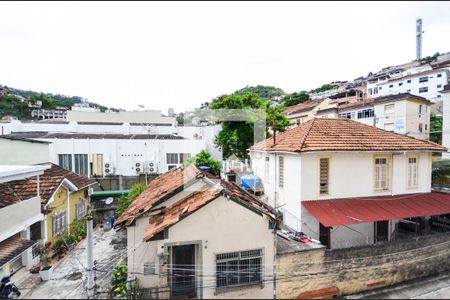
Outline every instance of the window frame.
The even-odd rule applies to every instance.
[[[408,189],[417,189],[419,185],[419,157],[416,155],[410,155],[406,156],[406,185]],[[414,162],[415,168],[415,176],[414,181],[412,180],[410,171],[411,165],[410,159],[415,159],[415,164]],[[413,182],[416,184],[411,184]]]
[[[427,76],[423,77],[419,77],[419,83],[428,82],[429,81],[429,77]]]
[[[86,199],[80,197],[78,202],[75,205],[75,218],[78,219],[79,219],[85,216],[87,212],[86,205]],[[80,209],[81,204],[83,204],[82,206],[83,210]]]
[[[427,93],[428,91],[428,87],[427,86],[425,87],[420,87],[419,89],[419,93]]]
[[[53,237],[57,236],[63,232],[68,228],[67,217],[67,209],[65,209],[61,211],[52,215],[52,233]]]
[[[330,195],[330,165],[331,157],[329,156],[319,156],[318,163],[318,177],[319,196]],[[321,160],[322,160],[325,159],[328,161],[327,174],[327,187],[326,192],[322,192],[321,185],[322,172],[321,165]]]
[[[285,167],[284,156],[278,156],[278,187],[281,189],[285,188],[284,187],[284,169]]]
[[[264,268],[264,251],[263,247],[258,249],[246,250],[229,252],[219,253],[215,253],[215,279],[216,289],[219,291],[224,291],[238,287],[254,286],[263,284]],[[256,269],[256,279],[251,280],[249,277],[247,282],[242,282],[242,275],[241,266],[243,261],[249,261],[248,270]],[[250,263],[253,260],[260,260],[255,264],[256,267],[251,268]],[[230,279],[231,278],[225,274],[230,274],[237,283],[229,283]],[[230,266],[238,268],[229,272],[230,267],[229,262],[235,262]],[[255,251],[255,255],[244,255],[250,253]],[[218,264],[226,264],[224,266]],[[238,273],[238,277],[234,275]],[[225,284],[223,284],[223,280],[225,280]],[[246,273],[250,274],[252,273],[248,272]],[[224,257],[219,258],[220,256]]]
[[[58,165],[63,168],[67,170],[72,171],[73,164],[72,163],[72,154],[58,154]],[[67,165],[66,164],[68,161],[69,168],[66,168]]]
[[[373,159],[373,169],[374,167],[373,178],[374,190],[377,192],[383,192],[390,191],[391,187],[389,186],[391,185],[390,170],[391,163],[390,162],[390,157],[387,155],[375,155]],[[386,161],[386,168],[385,172],[386,172],[385,186],[383,188],[382,186],[378,187],[378,181],[382,182],[381,178],[379,181],[377,178],[377,160],[379,159],[385,159]]]
[[[90,173],[89,168],[89,159],[88,154],[82,153],[76,153],[78,154],[74,154],[74,164],[73,169],[74,167],[74,172],[78,174],[79,175],[87,177]],[[85,173],[83,172],[84,170],[85,172]]]

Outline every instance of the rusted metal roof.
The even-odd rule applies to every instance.
[[[443,152],[448,149],[435,143],[387,131],[355,121],[348,119],[314,118],[301,125],[294,127],[276,135],[276,144],[273,143],[273,137],[253,145],[249,150],[277,151],[300,152],[327,151],[405,151],[412,150],[435,151]]]
[[[321,223],[326,227],[345,225],[357,224],[369,222],[390,220],[446,214],[450,213],[450,194],[431,192],[433,193],[426,193],[406,194],[391,196],[382,196],[351,198],[325,200],[305,201],[301,201],[301,204]]]

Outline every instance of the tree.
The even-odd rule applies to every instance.
[[[116,214],[120,215],[127,210],[130,205],[147,187],[147,185],[143,183],[139,183],[134,185],[133,186],[127,195],[125,195],[121,196],[118,200],[118,206],[116,210]]]
[[[216,146],[221,147],[225,159],[233,154],[242,159],[248,158],[247,149],[253,145],[254,141],[254,123],[251,121],[254,116],[248,110],[248,121],[235,121],[237,122],[225,121],[221,122],[223,128],[216,137],[215,142]],[[272,107],[268,101],[264,101],[254,93],[247,93],[242,95],[224,95],[213,100],[210,106],[211,109],[261,109],[265,110],[267,115],[266,130],[274,123],[277,131],[284,131],[289,124],[289,120],[285,116],[281,114],[281,107]]]
[[[442,131],[443,125],[442,127],[443,117],[441,116],[436,116],[435,114],[431,114],[430,119],[430,141],[440,144],[442,144]]]
[[[272,100],[273,98],[285,96],[287,94],[281,89],[276,87],[270,86],[257,85],[256,87],[252,86],[247,86],[233,93],[233,95],[244,95],[248,93],[252,93],[255,94],[263,100]]]
[[[193,157],[191,157],[185,160],[183,164],[185,167],[190,165],[193,164],[198,167],[203,166],[207,166],[211,168],[211,172],[215,175],[219,175],[220,173],[221,166],[221,162],[217,160],[214,159],[210,153],[206,150],[202,150],[202,151],[198,153]]]
[[[310,99],[309,95],[306,91],[302,91],[299,93],[295,92],[291,94],[289,94],[282,99],[281,102],[284,107],[287,107],[295,105],[306,102],[307,101]]]

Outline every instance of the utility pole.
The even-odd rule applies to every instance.
[[[92,216],[89,215],[87,218],[87,293],[88,299],[93,299],[95,298],[94,291],[94,271],[93,266],[94,268],[93,249],[93,220]]]

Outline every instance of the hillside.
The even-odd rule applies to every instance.
[[[37,108],[36,104],[40,102],[42,103],[41,109],[53,109],[57,107],[64,107],[70,109],[75,103],[88,102],[89,106],[97,108],[103,112],[109,109],[116,111],[120,111],[115,108],[110,108],[87,100],[78,96],[68,96],[60,94],[45,93],[19,89],[0,85],[0,119],[5,116],[12,116],[17,118],[20,120],[25,120],[32,119],[31,114],[32,110]]]

